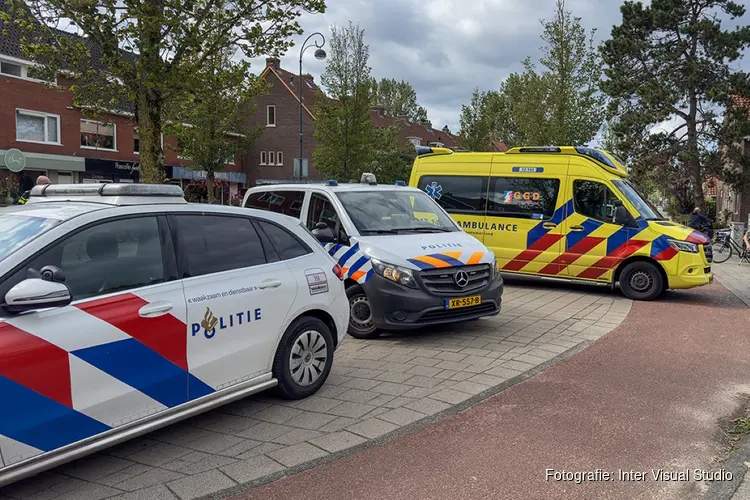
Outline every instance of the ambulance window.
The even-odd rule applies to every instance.
[[[575,180],[573,184],[573,201],[575,211],[580,214],[604,222],[613,223],[615,206],[613,204],[614,200],[618,199],[606,185],[598,182],[583,180]]]
[[[304,195],[304,191],[263,191],[250,194],[245,204],[245,208],[252,208],[284,214],[299,219],[301,216],[301,211]]]
[[[451,213],[475,215],[479,213],[484,214],[486,207],[487,178],[483,176],[422,176],[417,186],[434,199],[446,212]]]
[[[516,177],[493,177],[491,180],[488,200],[487,215],[493,216],[521,218],[542,220],[551,218],[554,213],[560,185],[559,179],[530,178]]]

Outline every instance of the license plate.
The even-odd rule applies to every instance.
[[[461,298],[447,299],[445,302],[445,309],[452,309],[468,307],[480,305],[483,298],[479,295],[476,296],[463,297]]]

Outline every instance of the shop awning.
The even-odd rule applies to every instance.
[[[26,160],[25,170],[48,170],[59,171],[82,172],[86,171],[85,164],[85,159],[81,157],[26,152],[22,152]],[[0,168],[6,168],[4,156],[7,150],[0,148]]]

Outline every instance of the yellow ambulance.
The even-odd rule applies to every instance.
[[[463,228],[495,253],[502,272],[606,283],[612,286],[618,283],[625,297],[637,300],[653,300],[669,289],[687,289],[712,282],[710,240],[701,233],[666,219],[629,181],[627,169],[614,155],[603,150],[585,147],[520,147],[501,153],[456,152],[445,148],[418,147],[409,185],[420,188],[437,201]]]

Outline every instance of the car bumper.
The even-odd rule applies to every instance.
[[[501,299],[503,291],[503,283],[502,278],[493,281],[484,289],[480,291],[461,295],[441,296],[434,295],[422,289],[407,288],[375,274],[364,286],[371,307],[374,327],[387,330],[402,330],[418,328],[425,326],[451,323],[497,315],[501,309]],[[480,305],[454,309],[446,309],[446,299],[480,295],[482,300]]]
[[[671,289],[687,289],[710,284],[713,280],[713,275],[710,264],[698,254],[686,254],[680,253],[675,274],[669,276],[668,281],[668,287]]]

